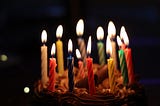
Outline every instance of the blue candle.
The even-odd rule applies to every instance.
[[[67,58],[67,62],[68,72],[69,83],[68,81],[69,91],[70,92],[72,92],[74,88],[74,79],[73,81],[74,77],[73,68],[73,62],[74,64],[73,60],[74,60],[72,56],[72,43],[71,39],[69,39],[68,46],[68,54],[69,54]]]

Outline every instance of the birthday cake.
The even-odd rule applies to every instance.
[[[97,44],[98,47],[99,61],[100,64],[93,63],[93,59],[90,57],[91,47],[91,35],[89,38],[87,48],[87,57],[82,59],[81,56],[77,55],[81,53],[76,51],[76,53],[78,59],[78,68],[73,64],[72,49],[72,42],[70,38],[68,46],[67,69],[65,71],[63,68],[63,63],[61,55],[63,54],[60,47],[62,47],[62,43],[59,39],[57,45],[57,65],[56,62],[56,58],[50,58],[49,67],[49,75],[47,69],[46,47],[44,45],[41,49],[42,54],[41,57],[42,62],[41,67],[42,68],[41,72],[42,74],[41,79],[36,82],[34,86],[34,98],[33,105],[44,106],[49,106],[53,105],[60,106],[115,106],[146,106],[146,98],[144,86],[139,83],[139,79],[133,71],[132,61],[131,50],[128,46],[128,38],[126,38],[126,33],[124,27],[122,27],[121,35],[124,35],[120,39],[117,35],[117,41],[120,48],[116,55],[116,47],[115,39],[115,32],[111,29],[115,29],[112,21],[109,25],[109,30],[107,38],[106,52],[111,56],[107,59],[107,63],[105,63],[105,55],[103,58],[104,52],[103,47],[103,43],[99,41]],[[103,29],[100,27],[97,32],[102,36],[97,39],[101,40],[104,35]],[[60,29],[60,34],[56,35],[62,35],[62,25],[56,29]],[[77,42],[83,42],[82,37]],[[58,71],[55,70],[58,63]],[[115,56],[119,56],[119,62],[118,60]],[[120,68],[117,67],[117,64],[119,64]],[[120,41],[123,37],[123,42]],[[55,49],[55,44],[53,45],[54,49]],[[84,47],[80,47],[81,50]],[[82,29],[84,28],[79,27]],[[82,33],[77,33],[80,34]]]
[[[41,80],[40,80],[35,83],[34,92],[34,99],[33,106],[35,105],[40,106],[49,106],[53,105],[60,106],[106,106],[145,106],[146,104],[146,98],[145,91],[144,87],[140,84],[139,84],[137,79],[132,85],[127,86],[123,86],[122,78],[121,77],[120,73],[117,73],[116,78],[117,76],[116,85],[116,89],[115,93],[112,93],[109,88],[109,84],[107,74],[107,65],[100,67],[99,65],[95,64],[93,66],[94,71],[96,91],[94,95],[90,95],[88,89],[88,77],[84,77],[83,79],[80,79],[80,76],[78,74],[78,70],[75,66],[74,68],[75,76],[75,81],[74,79],[75,86],[73,92],[69,92],[68,90],[67,69],[62,77],[57,75],[55,88],[54,92],[51,91],[47,89],[43,89],[42,85]]]

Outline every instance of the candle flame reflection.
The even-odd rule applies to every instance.
[[[121,39],[123,39],[124,42],[128,47],[129,43],[129,39],[126,31],[124,26],[122,26],[120,31],[120,35]]]
[[[87,54],[90,54],[91,52],[91,36],[89,36],[87,47]]]
[[[69,39],[68,44],[68,52],[72,52],[73,46],[72,41],[73,40]]]
[[[97,38],[98,40],[102,40],[104,37],[104,31],[102,27],[100,25],[97,29]]]
[[[41,35],[41,39],[42,43],[46,43],[47,41],[47,32],[44,30],[43,30]]]
[[[77,49],[76,50],[76,55],[79,60],[81,57],[80,51]]]
[[[84,32],[84,22],[81,18],[77,23],[76,29],[76,33],[78,36],[82,36]]]
[[[63,29],[62,25],[59,25],[57,28],[56,32],[56,36],[57,38],[61,38],[63,33]]]
[[[52,46],[51,51],[51,55],[55,55],[56,49],[55,43],[53,43]]]

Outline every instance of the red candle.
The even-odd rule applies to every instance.
[[[87,50],[88,56],[86,60],[87,62],[88,76],[88,82],[89,88],[89,92],[92,96],[95,92],[95,84],[94,79],[93,66],[92,67],[93,63],[93,59],[89,56],[91,51],[91,36],[90,36],[88,41]]]
[[[76,50],[76,55],[78,59],[78,63],[79,71],[79,76],[82,78],[86,77],[85,76],[84,70],[84,66],[82,61],[80,52],[77,48]]]
[[[128,70],[129,84],[133,84],[134,80],[134,72],[133,68],[132,57],[131,48],[128,47],[129,43],[129,40],[125,29],[123,25],[121,28],[120,34],[121,38],[123,41],[125,46],[121,48],[124,49],[126,60]]]
[[[57,64],[56,63],[56,59],[54,58],[55,52],[55,43],[53,43],[51,51],[52,58],[50,58],[49,63],[49,83],[48,90],[52,91],[53,93],[55,90],[55,83],[56,79],[55,76],[56,72],[56,68]]]

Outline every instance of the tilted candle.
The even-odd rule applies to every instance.
[[[99,63],[101,66],[105,65],[105,54],[103,41],[102,41],[104,37],[104,31],[102,27],[100,25],[97,29],[97,37],[98,41],[97,44],[99,59]]]
[[[43,88],[47,88],[48,76],[48,72],[47,74],[48,70],[47,72],[48,68],[48,64],[47,60],[48,62],[47,55],[47,46],[45,44],[47,40],[47,34],[45,30],[43,30],[42,33],[41,38],[43,45],[41,47],[41,79]]]
[[[59,25],[56,31],[56,36],[58,40],[56,42],[57,56],[58,72],[60,76],[63,75],[64,71],[64,64],[63,51],[63,44],[61,40],[59,39],[61,38],[63,33],[63,29],[62,25]]]

